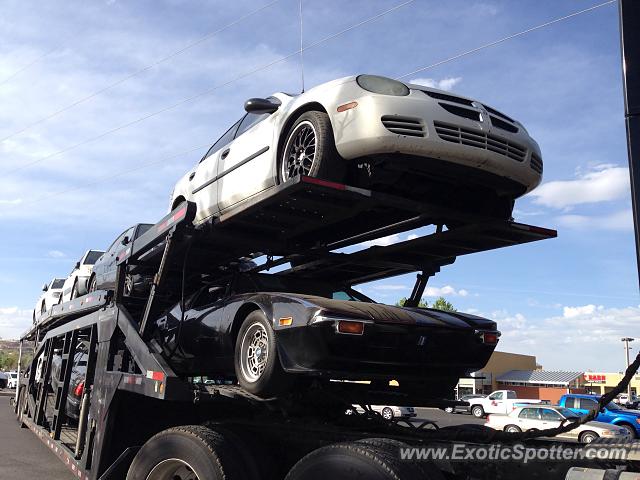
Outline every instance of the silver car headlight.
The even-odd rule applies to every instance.
[[[359,75],[356,79],[357,84],[363,89],[373,93],[386,95],[399,96],[407,96],[410,92],[409,88],[404,83],[385,77],[373,75]]]

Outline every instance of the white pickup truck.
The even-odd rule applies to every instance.
[[[509,390],[498,390],[483,398],[473,398],[467,401],[470,405],[469,409],[472,415],[478,418],[482,418],[489,414],[508,414],[517,406],[524,404],[533,404],[548,403],[548,401],[536,399],[518,399],[515,391]]]

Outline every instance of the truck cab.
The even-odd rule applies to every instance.
[[[628,410],[621,407],[610,401],[599,413],[595,419],[595,421],[617,425],[626,429],[632,436],[632,438],[640,438],[640,411],[634,410]],[[559,405],[582,415],[587,415],[589,412],[598,408],[598,402],[600,397],[596,395],[576,394],[566,394],[559,400]]]

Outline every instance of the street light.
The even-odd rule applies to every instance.
[[[626,366],[628,370],[630,364],[629,349],[630,351],[629,343],[635,340],[633,339],[635,338],[628,337],[624,337],[620,340],[625,343],[624,344],[626,359]],[[631,389],[631,383],[630,381],[627,387],[628,400],[629,402],[632,400]]]

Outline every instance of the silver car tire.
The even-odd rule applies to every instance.
[[[388,421],[393,420],[394,417],[394,413],[392,409],[388,407],[384,407],[382,410],[381,414],[384,419]]]

